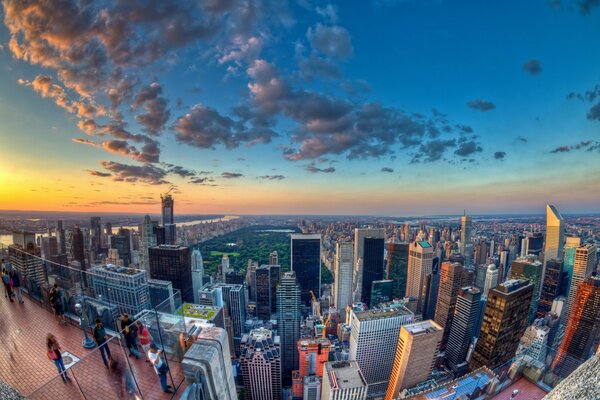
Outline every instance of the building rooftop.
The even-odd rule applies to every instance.
[[[221,307],[213,306],[184,303],[177,311],[176,313],[185,317],[201,319],[209,321],[218,313]]]
[[[290,235],[292,239],[321,239],[321,234],[315,233],[294,233]]]
[[[351,388],[366,387],[367,383],[356,361],[341,361],[337,362],[329,362],[325,363],[325,368],[332,390],[341,390]]]
[[[90,272],[96,272],[103,271],[118,274],[133,275],[146,272],[139,269],[131,268],[123,266],[119,266],[111,264],[107,264],[105,265],[97,265],[90,269]]]
[[[412,336],[417,336],[434,333],[442,330],[443,328],[432,320],[427,320],[412,324],[403,326],[403,329],[407,330]]]
[[[516,390],[518,390],[518,394],[514,400],[539,400],[543,399],[547,392],[525,378],[522,377],[518,380],[507,387],[498,394],[490,400],[505,400],[510,399],[511,394]],[[575,397],[569,397],[570,400],[580,399]]]
[[[398,308],[380,309],[375,309],[364,311],[359,311],[353,313],[359,321],[366,321],[406,315],[413,315],[413,313],[405,307],[396,307]]]
[[[495,288],[491,289],[503,293],[512,293],[517,291],[530,285],[529,279],[509,279],[504,282],[499,284]]]
[[[421,241],[417,243],[419,244],[419,245],[424,248],[428,248],[432,246],[431,245],[429,242],[425,241]]]
[[[415,400],[431,400],[435,399],[454,400],[465,398],[469,398],[477,392],[485,388],[494,377],[493,372],[485,367],[479,369],[460,378],[443,385],[416,394],[412,397],[408,398]]]

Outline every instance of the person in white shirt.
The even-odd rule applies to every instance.
[[[148,358],[154,367],[155,371],[159,377],[160,382],[162,388],[165,393],[171,393],[173,392],[170,385],[167,384],[167,375],[168,367],[166,361],[161,356],[163,351],[158,349],[156,345],[152,343],[150,346],[148,353]]]

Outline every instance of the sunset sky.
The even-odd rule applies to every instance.
[[[594,0],[533,1],[366,0],[327,2],[308,0],[233,0],[175,1],[156,0],[76,1],[0,0],[0,209],[89,211],[158,212],[159,195],[173,186],[177,213],[254,213],[411,215],[499,212],[543,212],[545,203],[554,203],[563,213],[600,212],[600,4]]]

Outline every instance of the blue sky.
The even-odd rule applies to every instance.
[[[285,213],[345,213],[402,215],[457,212],[465,208],[478,212],[543,212],[543,204],[551,201],[567,212],[599,212],[600,170],[600,9],[593,1],[478,2],[474,1],[351,1],[347,2],[208,0],[201,2],[132,1],[84,3],[66,0],[52,8],[34,0],[26,7],[16,0],[2,0],[0,35],[0,140],[9,144],[1,149],[3,187],[0,208],[130,211],[154,210],[158,194],[175,185],[180,212]]]

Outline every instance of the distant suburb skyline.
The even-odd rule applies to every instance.
[[[0,0],[0,210],[158,213],[160,195],[173,187],[177,214],[313,214],[410,215],[478,213],[543,213],[547,202],[555,205],[563,214],[600,212],[600,3],[589,0],[498,1],[390,0],[321,2],[312,0],[92,1]]]

